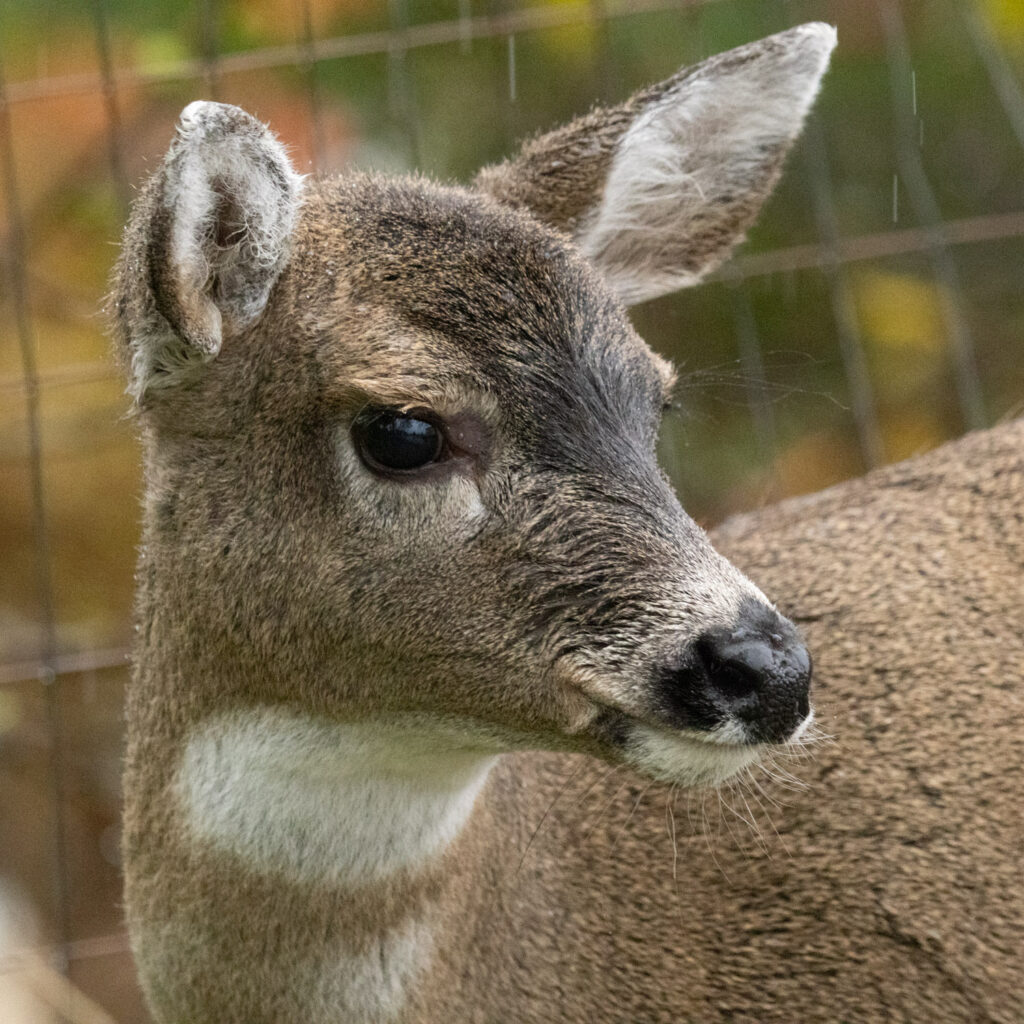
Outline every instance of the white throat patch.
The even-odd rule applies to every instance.
[[[201,724],[187,741],[175,784],[193,834],[246,861],[255,870],[302,883],[364,884],[385,878],[402,868],[416,868],[442,852],[464,826],[495,758],[479,751],[445,749],[438,736],[423,728],[370,724],[340,724],[280,709],[262,708],[213,718]]]

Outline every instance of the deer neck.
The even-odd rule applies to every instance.
[[[246,980],[246,990],[224,994],[224,1020],[262,1021],[270,1006],[290,1020],[364,1022],[403,1019],[428,999],[443,971],[437,965],[470,890],[462,878],[492,830],[475,824],[487,802],[481,796],[496,757],[416,723],[344,723],[279,707],[252,707],[205,714],[179,733],[170,772],[137,756],[134,770],[150,776],[148,808],[130,808],[136,838],[163,867],[157,883],[181,890],[167,947],[140,932],[139,954],[159,976],[182,979],[170,999],[174,1014],[205,1013],[223,997],[207,990],[193,1009],[209,969]],[[179,842],[174,872],[158,815],[175,814],[171,827]],[[175,960],[181,947],[195,950],[197,959],[183,966]],[[159,778],[170,781],[170,800],[161,799]]]

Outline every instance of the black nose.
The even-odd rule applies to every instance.
[[[694,642],[683,661],[668,678],[663,677],[663,692],[676,718],[688,726],[708,730],[732,720],[743,724],[746,737],[753,741],[782,742],[805,720],[810,711],[811,657],[792,624],[764,605],[750,603],[743,608],[734,626],[705,632]]]

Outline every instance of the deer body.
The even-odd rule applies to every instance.
[[[704,853],[666,856],[665,805],[624,822],[614,837],[579,824],[594,780],[588,758],[674,786],[714,785],[802,736],[810,724],[810,660],[794,628],[683,513],[654,460],[654,439],[673,373],[632,331],[621,306],[695,281],[727,255],[772,187],[818,86],[835,33],[812,24],[723,55],[540,139],[466,189],[358,176],[303,183],[267,129],[236,108],[200,103],[186,108],[167,158],[137,200],[115,284],[118,335],[143,427],[146,491],[136,670],[128,701],[125,852],[128,917],[141,977],[159,1022],[632,1021],[724,1020],[753,990],[718,944],[715,927],[742,928],[752,909],[721,902],[680,913],[709,875]],[[780,893],[759,890],[755,901],[776,908]],[[564,786],[548,828],[541,819]]]
[[[224,1019],[275,1019],[295,1006],[265,1002],[269,990],[284,1000],[292,978],[316,975],[319,985],[294,986],[338,1018],[500,1020],[807,1021],[1016,1022],[1023,974],[1024,904],[1018,869],[1024,826],[1019,811],[1024,745],[1021,722],[1024,584],[1024,420],[822,493],[731,521],[713,534],[720,548],[772,589],[814,642],[822,715],[837,737],[799,770],[808,787],[771,810],[763,846],[707,824],[683,797],[578,756],[511,754],[497,761],[465,827],[436,870],[400,882],[398,906],[384,888],[361,900],[331,884],[283,883],[217,855],[199,863],[178,892],[184,929],[194,936],[196,911],[203,907],[225,963],[249,966],[229,988],[221,972],[206,973],[183,941],[181,960],[166,966],[188,978],[196,1009],[215,1006]],[[347,970],[366,1003],[356,1011],[322,982]],[[276,908],[274,933],[236,929],[257,908]],[[255,978],[251,965],[267,962],[267,942],[274,941],[274,978]],[[346,954],[347,936],[370,931],[376,938]],[[161,865],[174,858],[174,845],[155,851]],[[428,962],[424,978],[415,971],[416,954]]]

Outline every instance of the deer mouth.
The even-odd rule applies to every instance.
[[[639,771],[662,781],[691,786],[718,786],[745,768],[758,762],[765,751],[766,744],[729,740],[723,735],[728,729],[728,724],[720,738],[712,734],[685,733],[638,723],[630,729],[623,753],[626,760]]]
[[[716,787],[746,768],[757,763],[772,751],[801,745],[814,720],[813,709],[784,741],[766,741],[759,739],[746,724],[735,719],[727,719],[710,729],[682,728],[650,720],[590,698],[599,709],[591,727],[610,759],[627,764],[642,774],[663,782],[690,787]]]
[[[653,723],[618,709],[603,705],[595,727],[602,741],[615,760],[624,762],[642,774],[660,781],[691,787],[713,787],[721,784],[743,769],[755,763],[774,745],[753,740],[740,722],[727,721],[710,730],[682,729]]]

